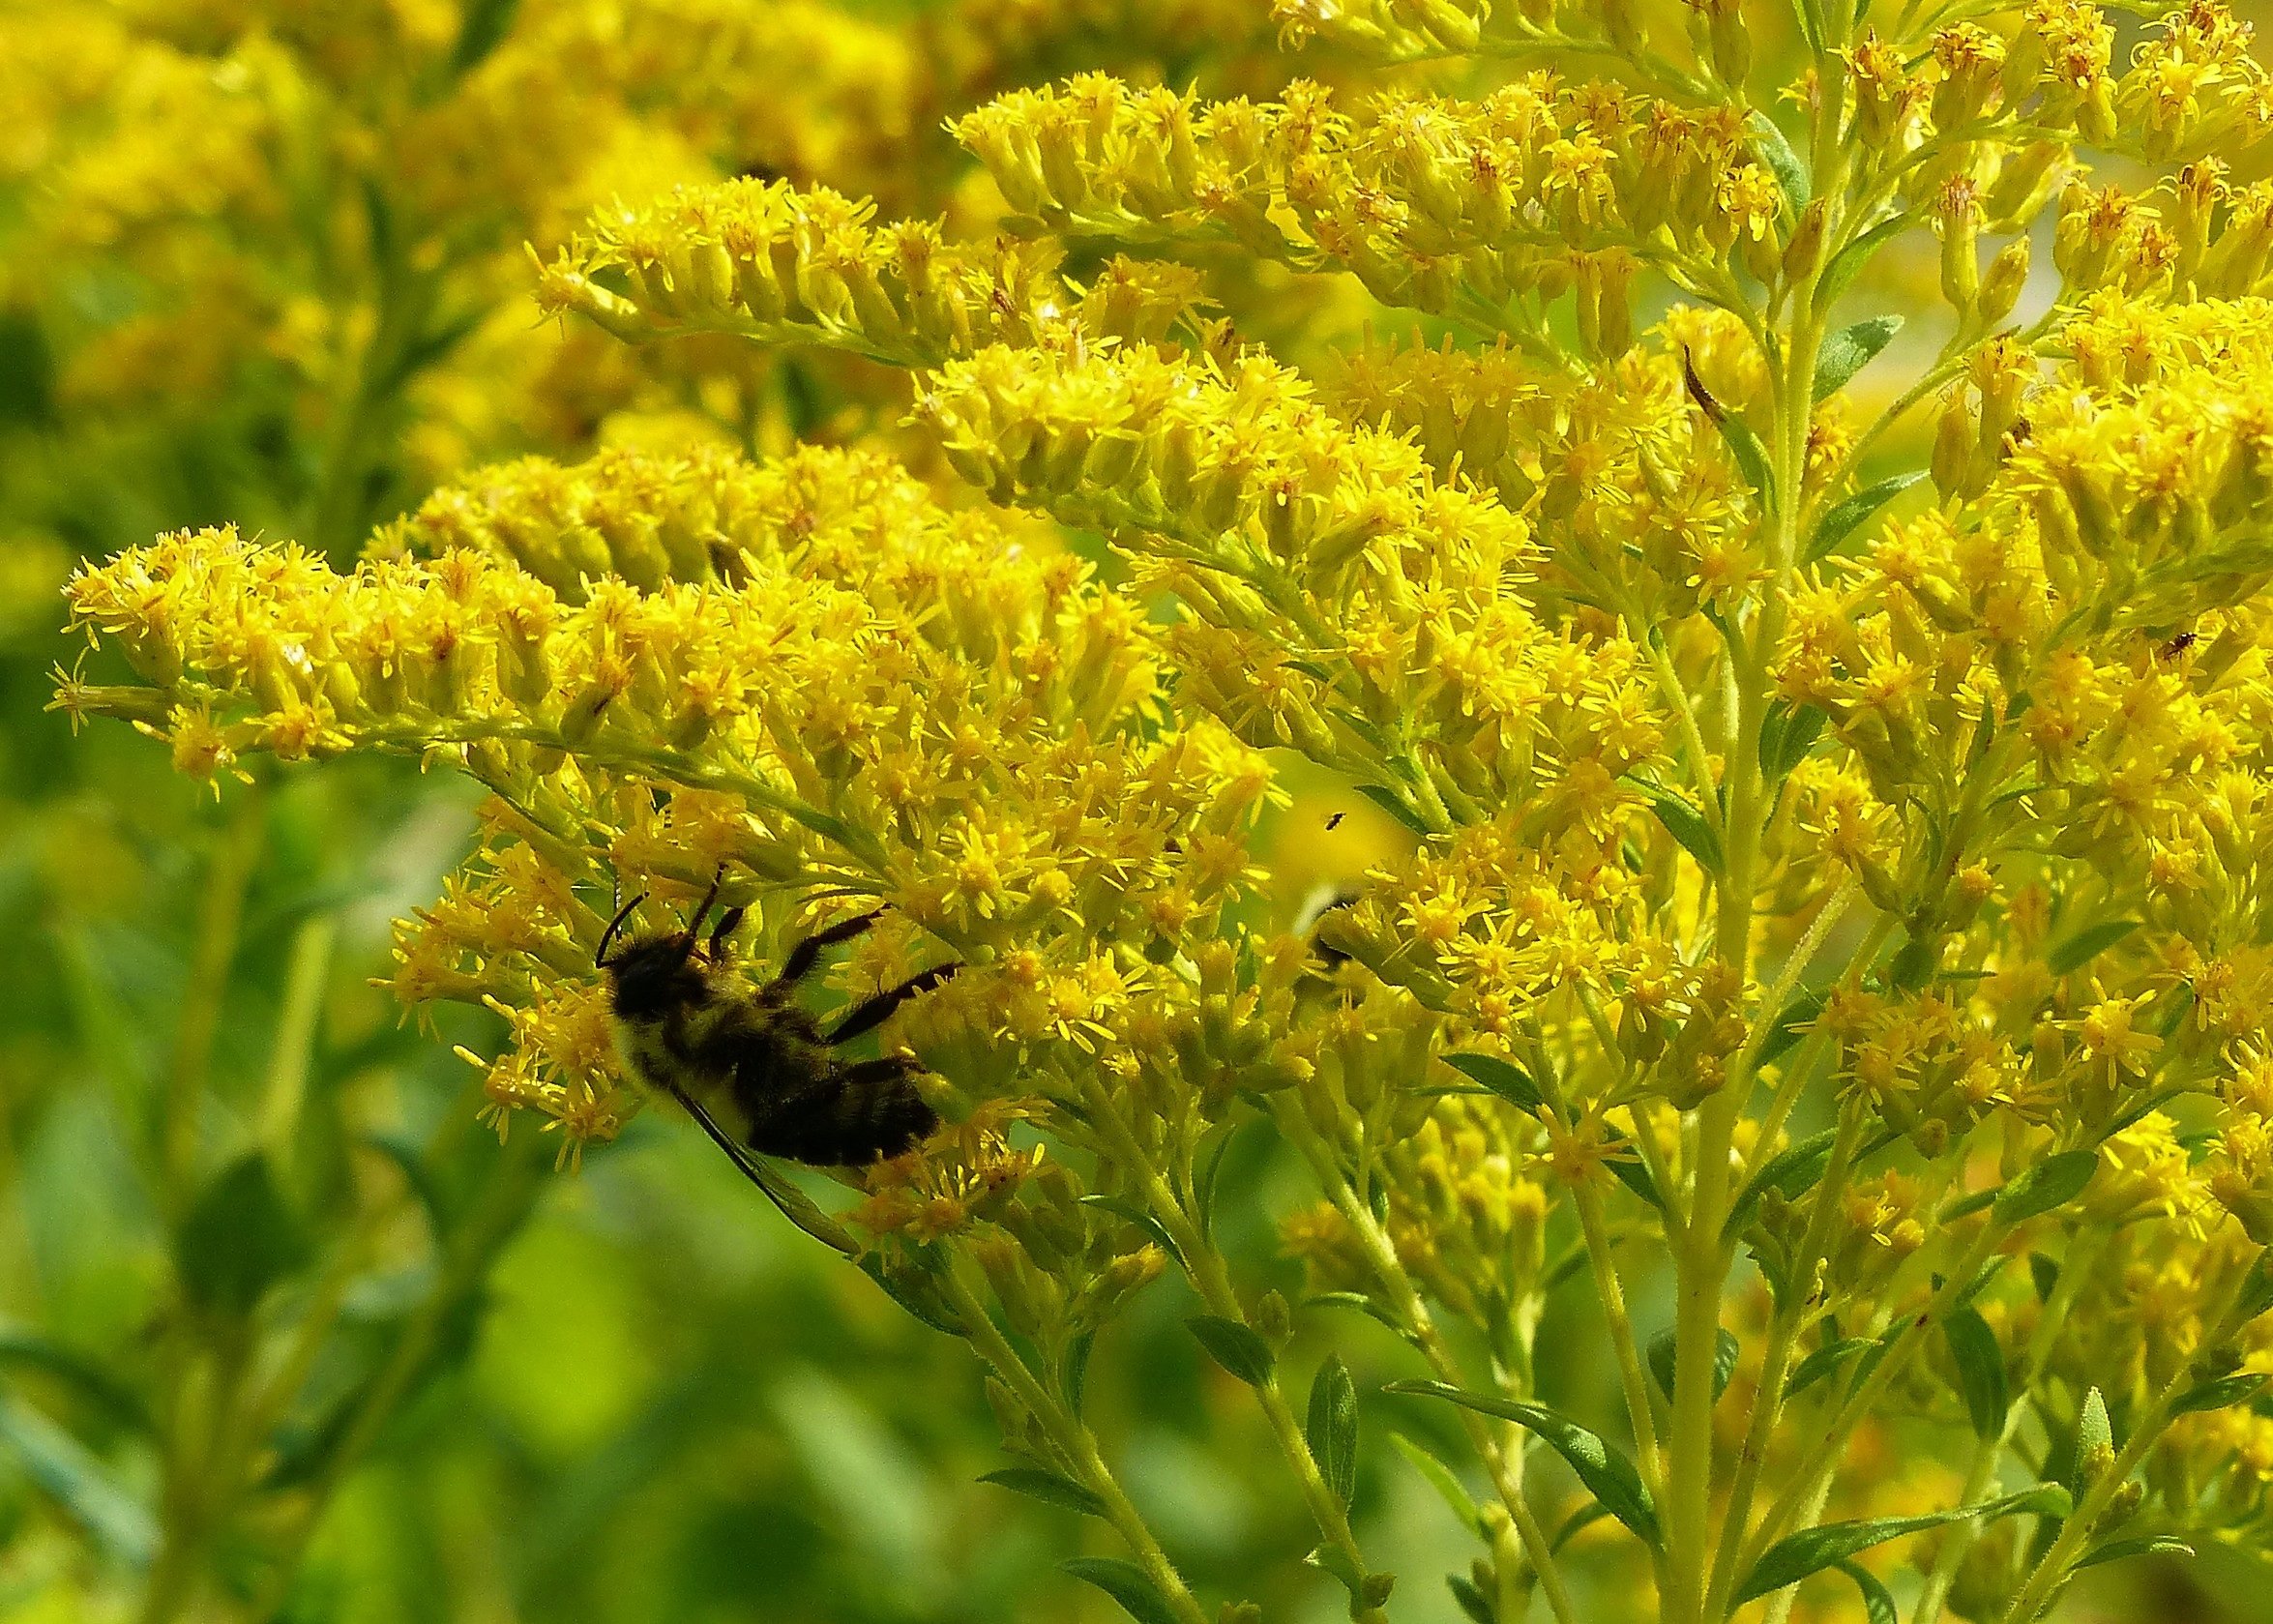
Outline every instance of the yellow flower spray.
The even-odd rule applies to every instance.
[[[949,1126],[798,1220],[982,1357],[1019,1489],[1105,1519],[1126,1552],[1074,1567],[1142,1620],[1210,1618],[1082,1418],[1090,1348],[1137,1294],[1185,1281],[1200,1347],[1252,1396],[1353,1619],[1390,1617],[1392,1561],[1350,1509],[1373,1395],[1337,1353],[1291,1370],[1354,1307],[1397,1333],[1390,1392],[1452,1407],[1491,1487],[1484,1508],[1417,1447],[1479,1541],[1454,1590],[1472,1618],[1787,1619],[1805,1580],[1859,1586],[1872,1617],[2034,1621],[2081,1568],[2206,1539],[2263,1548],[2273,1149],[2258,858],[2273,850],[2273,319],[2263,153],[2273,99],[2241,25],[2207,2],[2169,10],[2118,65],[2111,17],[2082,5],[1280,3],[1280,43],[1331,65],[1242,99],[1092,74],[1006,93],[948,126],[977,169],[945,224],[763,172],[608,202],[540,263],[536,300],[623,340],[851,357],[911,373],[872,445],[755,457],[698,442],[508,462],[452,482],[344,562],[222,529],[169,535],[75,576],[71,610],[103,654],[62,678],[58,705],[133,722],[193,773],[392,751],[484,785],[480,849],[399,936],[397,992],[496,1009],[510,1033],[484,1070],[498,1127],[534,1111],[572,1159],[638,1110],[593,953],[618,892],[667,931],[720,875],[754,974],[818,924],[887,905],[829,983],[853,1001],[951,952],[965,968],[890,1022]],[[1405,832],[1304,934],[1271,912],[1268,826],[1297,760]],[[1317,1292],[1296,1305],[1217,1244],[1226,1144],[1258,1123],[1309,1180],[1283,1231]],[[1585,1323],[1616,1396],[1594,1407],[1542,1344]],[[2127,191],[2087,177],[2084,148],[2128,159]]]

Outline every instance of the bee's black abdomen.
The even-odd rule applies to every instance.
[[[912,1065],[896,1056],[838,1068],[824,1079],[773,1100],[753,1113],[750,1143],[760,1152],[819,1166],[860,1166],[901,1154],[918,1143],[939,1125],[937,1114],[915,1088]]]

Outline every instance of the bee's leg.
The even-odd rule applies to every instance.
[[[784,989],[803,980],[814,968],[823,948],[852,939],[868,930],[885,909],[879,908],[833,925],[797,943],[789,952],[779,973],[767,990],[774,991]]]
[[[746,907],[735,906],[727,909],[723,913],[710,934],[708,942],[708,954],[715,959],[724,939],[739,927],[746,915]]]
[[[854,1008],[824,1039],[827,1044],[834,1047],[878,1026],[901,1005],[914,996],[941,986],[961,967],[960,961],[951,961],[920,973],[898,986],[880,992]]]

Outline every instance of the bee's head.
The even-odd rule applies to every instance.
[[[705,966],[694,951],[695,938],[692,930],[635,938],[610,957],[599,960],[610,980],[610,1005],[617,1017],[629,1020],[661,1019],[672,1009],[700,1001],[706,989]]]
[[[681,931],[635,937],[611,955],[609,951],[633,911],[646,899],[644,892],[618,907],[598,943],[594,963],[609,975],[611,1007],[617,1016],[626,1019],[658,1019],[673,1008],[701,998],[705,986],[705,965],[696,960],[697,933],[719,891],[715,881],[693,921]]]

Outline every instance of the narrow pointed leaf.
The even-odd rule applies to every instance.
[[[2032,1489],[1975,1506],[1907,1517],[1884,1518],[1826,1524],[1790,1535],[1769,1548],[1744,1580],[1734,1599],[1741,1604],[1786,1587],[1826,1567],[1835,1566],[1874,1546],[1920,1531],[1976,1519],[1986,1521],[2022,1512],[2064,1518],[2073,1507],[2067,1491],[2055,1485],[2041,1484]]]
[[[1803,561],[1812,564],[1833,553],[1852,533],[1897,496],[1928,476],[1922,471],[1912,471],[1889,477],[1839,502],[1824,512],[1805,551]]]
[[[1259,1387],[1269,1380],[1276,1359],[1257,1332],[1237,1321],[1218,1315],[1195,1315],[1187,1319],[1187,1325],[1217,1365],[1245,1383]]]
[[[1790,213],[1795,214],[1810,202],[1812,187],[1806,166],[1782,131],[1765,112],[1756,109],[1749,120],[1756,151],[1778,182]],[[1806,0],[1799,0],[1804,14]]]
[[[2200,1383],[2183,1395],[2174,1403],[2171,1412],[2173,1416],[2229,1407],[2254,1398],[2273,1377],[2261,1373],[2244,1373]]]
[[[1839,392],[1854,374],[1884,349],[1904,325],[1904,318],[1893,313],[1860,320],[1827,337],[1820,347],[1814,381],[1814,397],[1818,402]]]
[[[1660,1387],[1669,1401],[1674,1394],[1676,1378],[1676,1332],[1669,1327],[1652,1338],[1647,1350],[1647,1361]],[[1717,1332],[1713,1376],[1713,1398],[1716,1403],[1726,1390],[1734,1373],[1740,1350],[1737,1339],[1724,1328]]]
[[[1357,1475],[1359,1416],[1354,1383],[1339,1357],[1330,1354],[1314,1378],[1309,1399],[1306,1431],[1307,1442],[1325,1482],[1345,1508],[1354,1496]]]
[[[1383,1391],[1437,1398],[1524,1427],[1562,1455],[1586,1488],[1624,1524],[1654,1549],[1661,1547],[1662,1535],[1653,1499],[1631,1460],[1588,1429],[1551,1409],[1534,1403],[1466,1391],[1436,1380],[1391,1383]]]
[[[997,1486],[1048,1504],[1088,1515],[1102,1517],[1107,1513],[1104,1502],[1088,1489],[1055,1472],[1033,1467],[1009,1467],[985,1474],[978,1481]]]
[[[1443,1055],[1445,1063],[1522,1110],[1535,1113],[1545,1106],[1544,1097],[1530,1076],[1522,1069],[1501,1057],[1484,1053],[1462,1052]]]
[[[1701,812],[1684,797],[1672,791],[1644,784],[1641,788],[1650,798],[1653,812],[1664,827],[1694,857],[1708,875],[1719,876],[1725,868],[1725,856],[1719,836]]]
[[[1828,312],[1841,295],[1880,249],[1912,223],[1908,215],[1898,214],[1858,236],[1838,252],[1825,268],[1815,292],[1815,307],[1817,311]]]
[[[2047,965],[2054,975],[2065,975],[2081,967],[2140,928],[2140,922],[2133,919],[2118,919],[2098,924],[2079,932],[2052,949],[2047,958]]]
[[[2140,1555],[2162,1553],[2192,1556],[2196,1549],[2183,1540],[2170,1535],[2156,1535],[2128,1538],[2108,1542],[2087,1551],[2076,1564],[2078,1570]]]
[[[1724,1233],[1734,1235],[1744,1230],[1763,1195],[1772,1190],[1794,1200],[1821,1178],[1837,1137],[1837,1130],[1825,1130],[1785,1149],[1767,1162],[1748,1180],[1732,1207]]]
[[[1809,1353],[1792,1372],[1786,1398],[1795,1398],[1803,1391],[1830,1375],[1845,1361],[1878,1344],[1873,1339],[1842,1339]]]
[[[1124,1560],[1105,1557],[1077,1557],[1060,1562],[1060,1570],[1103,1591],[1141,1624],[1178,1624],[1174,1610],[1143,1570]]]
[[[1862,1593],[1866,1624],[1898,1624],[1899,1614],[1895,1601],[1886,1586],[1866,1569],[1850,1560],[1834,1563],[1836,1569],[1850,1579]]]
[[[1413,834],[1426,838],[1432,832],[1419,815],[1401,796],[1386,786],[1373,784],[1359,784],[1356,791],[1373,804]]]
[[[1997,1194],[1993,1204],[1993,1218],[2008,1226],[2059,1207],[2081,1196],[2092,1180],[2099,1162],[2096,1150],[2081,1149],[2053,1155],[2004,1186]]]
[[[1161,1248],[1167,1257],[1181,1259],[1181,1254],[1164,1225],[1149,1212],[1135,1202],[1124,1197],[1107,1195],[1090,1195],[1080,1197],[1080,1203],[1110,1213],[1143,1231]]]
[[[1391,1444],[1431,1485],[1466,1526],[1482,1534],[1486,1526],[1474,1500],[1455,1470],[1423,1445],[1402,1432],[1392,1432]]]
[[[2003,1351],[1991,1328],[1976,1310],[1963,1306],[1943,1316],[1942,1326],[1958,1374],[1960,1390],[1976,1435],[1987,1440],[2001,1436],[2010,1402],[2008,1376]]]

